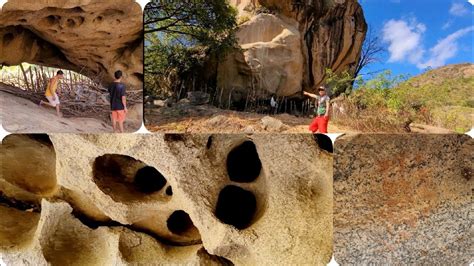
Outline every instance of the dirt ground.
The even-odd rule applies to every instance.
[[[98,118],[76,117],[65,117],[61,118],[57,117],[55,109],[39,105],[29,100],[22,98],[0,90],[1,122],[4,129],[12,133],[101,133],[107,133],[112,132],[111,123]],[[126,132],[135,132],[138,128],[136,123],[129,123],[125,122]]]
[[[145,125],[147,129],[153,132],[194,133],[234,133],[238,132],[251,133],[310,133],[308,127],[312,119],[309,117],[298,117],[287,114],[281,114],[273,115],[231,111],[221,109],[208,105],[201,105],[195,106],[182,104],[178,104],[172,107],[150,108],[145,108]],[[353,133],[354,131],[337,125],[329,121],[328,133]],[[275,119],[270,121],[270,125],[261,120],[266,117],[270,117]]]

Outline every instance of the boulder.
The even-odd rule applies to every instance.
[[[238,10],[238,19],[241,23],[237,32],[237,37],[241,50],[232,53],[219,64],[217,72],[218,87],[225,89],[230,95],[234,91],[243,91],[246,95],[251,90],[257,90],[259,95],[268,95],[275,93],[279,96],[297,96],[301,90],[312,90],[323,83],[325,78],[325,69],[329,68],[338,73],[346,70],[353,71],[358,60],[367,29],[362,9],[356,0],[305,1],[263,0],[231,0],[230,4]]]
[[[304,65],[303,55],[301,51],[301,38],[298,30],[296,21],[290,21],[286,22],[277,16],[270,14],[259,14],[239,27],[236,35],[242,50],[230,55],[221,65],[218,70],[218,86],[224,88],[230,88],[238,90],[248,90],[252,88],[257,90],[260,96],[274,93],[281,96],[287,96],[292,95],[301,91]],[[246,73],[245,77],[242,73]]]
[[[263,127],[265,131],[280,132],[288,128],[283,122],[278,119],[268,116],[266,116],[261,119],[262,128]]]
[[[0,15],[0,64],[9,65],[16,65],[24,62],[72,70],[85,75],[106,85],[114,79],[113,75],[116,70],[122,70],[124,74],[124,80],[132,90],[142,90],[143,80],[143,44],[142,29],[143,25],[142,10],[139,4],[132,0],[78,0],[74,1],[58,0],[38,0],[34,1],[10,0],[3,5]]]

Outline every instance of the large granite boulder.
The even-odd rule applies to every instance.
[[[279,96],[296,96],[303,90],[311,90],[320,85],[324,82],[326,68],[331,68],[336,74],[346,70],[353,71],[358,60],[367,29],[362,9],[356,0],[307,1],[259,0],[233,0],[229,2],[238,10],[238,20],[241,24],[237,32],[237,37],[241,50],[231,54],[219,64],[217,78],[219,88],[223,88],[229,93],[237,91],[236,95],[247,95],[250,90],[258,90],[257,95],[268,95],[274,93]]]
[[[60,0],[38,0],[34,1],[10,0],[3,6],[0,15],[0,64],[7,65],[16,65],[23,62],[73,70],[105,84],[113,81],[113,73],[117,70],[122,70],[124,74],[124,81],[130,85],[131,89],[142,89],[143,77],[143,62],[142,11],[140,5],[133,0],[78,0],[74,1]]]

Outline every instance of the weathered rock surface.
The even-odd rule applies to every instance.
[[[229,55],[218,67],[218,87],[226,89],[237,101],[251,89],[258,88],[260,94],[267,94],[275,93],[280,96],[296,96],[302,89],[311,90],[323,83],[325,76],[325,69],[329,68],[337,73],[347,70],[353,70],[360,55],[360,51],[366,34],[367,27],[361,7],[356,0],[307,1],[259,0],[231,0],[230,2],[239,12],[238,20],[242,22],[237,33],[237,37],[242,50]]]
[[[86,0],[69,1],[65,0],[38,0],[34,1],[10,0],[3,6],[0,16],[0,63],[7,65],[16,65],[23,62],[74,70],[90,77],[95,80],[100,79],[104,85],[113,80],[113,73],[117,70],[122,70],[124,74],[124,81],[130,85],[131,89],[142,89],[143,77],[143,64],[142,11],[140,5],[133,0],[116,0],[112,1]]]
[[[297,264],[326,265],[332,256],[332,155],[319,148],[311,135],[165,135],[159,134],[86,135],[52,134],[51,138],[56,156],[55,175],[60,190],[52,196],[42,197],[41,209],[25,221],[20,238],[12,243],[0,237],[0,246],[6,263],[55,264],[89,264],[112,265],[157,263],[161,264],[222,265],[233,263],[239,265],[282,265]],[[11,216],[28,215],[27,211],[17,209],[16,205],[3,202],[0,213]],[[8,225],[0,224],[0,236],[7,234]],[[34,147],[39,142],[26,136]],[[15,184],[9,176],[9,184]]]
[[[448,265],[462,265],[472,263],[472,227],[472,204],[474,141],[468,135],[371,135],[350,135],[337,139],[335,145],[334,196],[335,260],[342,265],[378,264],[404,265],[408,264],[423,265],[437,264]]]

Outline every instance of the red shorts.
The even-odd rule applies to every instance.
[[[114,110],[113,112],[112,110],[111,116],[112,114],[112,119],[113,121],[124,122],[125,118],[126,118],[126,114],[124,110]]]
[[[309,130],[313,133],[317,132],[319,130],[320,133],[328,133],[327,130],[328,123],[329,119],[329,117],[323,116],[318,116],[314,118],[309,127]]]

